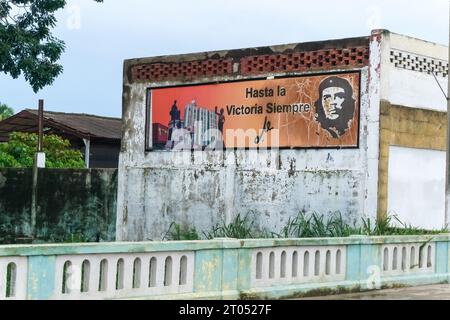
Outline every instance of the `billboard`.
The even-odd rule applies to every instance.
[[[152,88],[148,89],[146,130],[147,150],[196,150],[234,148],[357,148],[359,140],[360,88],[360,72],[355,72],[344,73],[229,82],[186,86]]]

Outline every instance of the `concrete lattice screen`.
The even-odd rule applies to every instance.
[[[165,63],[161,62],[134,66],[131,71],[133,80],[138,81],[149,80],[160,81],[205,76],[209,77],[216,76],[228,76],[233,75],[233,64],[244,75],[279,71],[282,72],[305,71],[324,68],[362,66],[368,63],[369,57],[369,48],[366,46],[359,46],[340,49],[330,49],[282,54],[271,54],[244,56],[239,58],[217,59],[213,58],[201,61],[175,62],[171,62]]]

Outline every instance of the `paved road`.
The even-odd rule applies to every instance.
[[[417,287],[409,288],[391,289],[367,292],[320,297],[299,299],[300,300],[450,300],[450,284],[445,284],[443,285],[437,285]]]

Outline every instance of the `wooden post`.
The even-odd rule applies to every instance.
[[[449,68],[447,72],[448,85],[447,104],[447,137],[446,160],[446,166],[445,170],[446,174],[445,193],[445,223],[448,227],[450,216],[450,71],[450,42],[449,44],[449,60],[448,62]],[[450,39],[450,34],[449,37]]]
[[[40,99],[38,107],[38,140],[37,151],[35,155],[33,164],[32,181],[32,190],[31,213],[31,217],[30,226],[31,236],[33,239],[36,235],[36,227],[37,205],[38,179],[38,169],[41,165],[38,164],[40,157],[43,152],[43,120],[44,100]],[[44,162],[45,164],[45,157]]]
[[[40,152],[43,152],[43,114],[44,104],[44,100],[40,99],[39,102],[38,116],[39,118],[38,122],[39,127],[38,150],[36,151]]]

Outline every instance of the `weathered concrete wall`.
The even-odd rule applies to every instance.
[[[238,214],[244,215],[253,211],[256,226],[277,232],[287,223],[288,219],[302,211],[324,214],[339,211],[349,223],[357,222],[363,216],[376,217],[377,188],[379,111],[379,77],[380,37],[375,35],[371,38],[307,44],[300,44],[235,51],[140,59],[126,61],[124,67],[123,112],[123,137],[119,168],[119,185],[117,231],[117,240],[139,240],[160,239],[173,221],[195,227],[200,231],[209,229],[217,222],[230,220]],[[361,70],[361,93],[360,144],[359,149],[281,150],[261,152],[245,150],[218,152],[145,152],[145,133],[146,89],[150,87],[244,79],[252,79],[258,76],[302,75],[316,72],[329,73],[346,70]],[[270,73],[270,66],[263,64],[253,74],[243,67],[252,55],[268,54],[276,57],[307,49],[306,55],[311,54],[310,50],[325,50],[322,64],[310,62],[309,67],[289,72],[282,65]],[[180,72],[170,71],[176,67],[183,71],[183,64],[192,61],[208,62],[208,59],[224,62],[225,67],[219,70],[222,74],[207,77],[195,76],[190,71]],[[345,51],[356,52],[360,45],[368,55],[350,64],[324,62],[334,55],[334,59]]]
[[[446,150],[447,114],[447,102],[439,84],[446,95],[448,76],[448,48],[445,46],[389,32],[382,31],[383,40],[381,64],[381,102],[380,129],[379,193],[378,212],[379,217],[385,217],[388,213],[397,214],[405,221],[413,223],[420,227],[426,228],[431,226],[441,228],[445,213],[441,209],[445,204],[445,190],[442,185],[436,171],[430,172],[430,179],[434,181],[430,187],[436,191],[438,198],[430,197],[412,196],[413,191],[396,192],[394,183],[400,179],[390,158],[390,150],[394,147],[412,148],[410,154],[415,155],[415,159],[410,159],[411,164],[420,162],[429,153],[435,154],[439,159]],[[414,184],[426,183],[426,181],[411,173],[409,178],[412,189]],[[402,196],[411,198],[408,206],[401,208],[397,204],[403,202]],[[444,170],[446,164],[437,160]],[[428,221],[424,221],[424,214],[428,215]],[[389,187],[389,180],[394,184]],[[391,161],[391,170],[388,169]],[[404,192],[410,192],[409,196]]]
[[[388,210],[389,214],[396,214],[402,222],[423,228],[440,230],[445,227],[445,174],[446,152],[433,150],[390,146],[389,151],[389,165],[388,196],[387,200]]]
[[[117,169],[72,170],[40,169],[38,177],[36,236],[35,242],[98,241],[115,241],[116,202],[117,196]],[[21,242],[20,238],[30,238],[31,195],[32,185],[32,169],[0,169],[0,243],[10,243]]]
[[[389,172],[390,147],[395,146],[427,150],[442,151],[446,150],[447,117],[446,113],[435,111],[398,106],[391,105],[389,102],[383,101],[381,107],[381,128],[379,180],[379,217],[385,217],[389,210],[388,205],[388,184],[389,176],[395,172]],[[412,217],[408,218],[407,216],[419,215],[424,214],[418,205],[415,210],[412,210],[402,215],[397,208],[396,213],[403,216],[405,220],[416,221],[420,221]],[[429,210],[437,204],[429,203]],[[429,212],[430,218],[438,213],[433,213]],[[438,217],[433,220],[439,221],[443,220]],[[442,197],[445,194],[445,189],[442,189]],[[445,162],[441,165],[445,170]],[[418,226],[423,227],[427,227],[423,224]],[[415,199],[411,199],[412,203]]]

